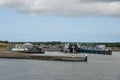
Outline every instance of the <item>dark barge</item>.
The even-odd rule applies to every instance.
[[[101,54],[108,55],[112,55],[112,50],[110,49],[104,49],[106,50],[98,49],[88,49],[80,48],[79,51],[81,53],[88,53]]]
[[[80,46],[77,44],[69,44],[63,48],[63,52],[68,53],[83,53],[96,54],[101,54],[108,55],[112,55],[112,50],[108,48],[103,48],[91,47],[87,47],[83,46],[85,47]]]

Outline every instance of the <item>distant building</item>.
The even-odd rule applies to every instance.
[[[105,48],[107,46],[103,45],[98,45],[95,47],[100,48]]]
[[[26,44],[15,44],[15,47],[11,49],[13,50],[11,51],[25,51],[33,47],[33,45],[29,43],[24,43]]]

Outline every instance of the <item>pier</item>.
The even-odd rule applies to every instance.
[[[31,57],[31,59],[44,60],[57,61],[67,61],[80,62],[87,62],[87,57],[79,57],[65,56],[52,56],[42,55],[38,56],[34,55],[29,56]]]
[[[61,56],[47,55],[44,54],[40,55],[35,55],[24,53],[14,52],[6,51],[4,52],[0,52],[0,58],[11,59],[27,59],[38,60],[42,60],[55,61],[68,61],[73,62],[71,61],[76,62],[87,62],[87,57],[85,56],[81,57],[77,57],[76,55],[76,57],[68,56]]]

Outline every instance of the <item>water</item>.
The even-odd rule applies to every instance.
[[[0,59],[0,80],[120,80],[120,53],[118,52],[114,52],[112,56],[108,55],[94,55],[92,54],[88,55],[88,62],[69,62],[53,61],[49,61],[35,60],[17,59]],[[56,54],[55,51],[54,54]]]

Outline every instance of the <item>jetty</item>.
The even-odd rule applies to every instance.
[[[0,52],[0,58],[11,59],[25,59],[38,60],[42,60],[55,61],[68,61],[73,62],[71,61],[76,62],[87,62],[87,56],[79,57],[65,56],[58,56],[48,55],[42,54],[44,55],[40,54],[42,55],[35,55],[26,53],[22,53],[16,52],[4,51],[6,52]]]
[[[38,56],[34,55],[29,56],[31,57],[31,59],[44,60],[57,61],[67,61],[80,62],[87,62],[87,56],[83,57],[79,57],[65,56],[55,56],[41,55]]]

